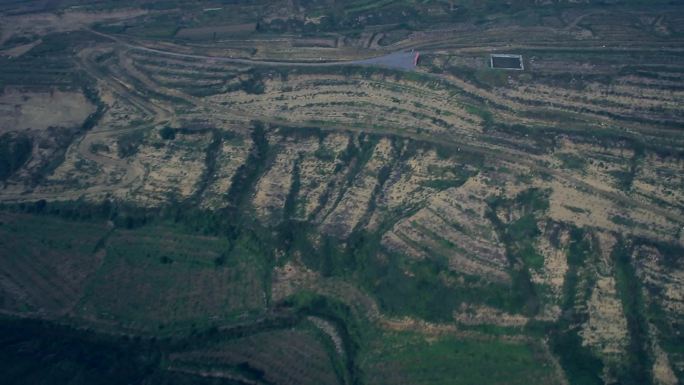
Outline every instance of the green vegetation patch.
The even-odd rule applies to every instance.
[[[530,314],[538,312],[540,304],[537,289],[531,280],[530,269],[539,269],[543,267],[544,257],[535,249],[535,242],[540,233],[537,222],[548,208],[548,191],[532,188],[519,193],[514,199],[494,198],[489,201],[490,210],[488,216],[497,230],[503,242],[506,246],[506,252],[511,268],[511,274],[513,281],[513,292],[520,311]],[[520,216],[515,220],[505,224],[497,215],[497,210],[503,210],[517,212]]]
[[[647,385],[652,383],[652,374],[651,369],[653,360],[649,353],[650,342],[649,337],[648,323],[645,317],[646,309],[641,283],[632,264],[631,250],[622,240],[614,250],[616,287],[621,299],[626,318],[629,335],[629,342],[627,348],[627,359],[622,369],[618,375],[622,384],[640,384]]]
[[[586,167],[587,163],[586,159],[583,158],[577,155],[565,153],[561,153],[556,155],[560,159],[562,163],[562,167],[565,169],[578,170],[583,171]]]
[[[140,145],[144,139],[146,131],[141,129],[137,129],[124,134],[123,134],[118,137],[117,142],[118,153],[119,157],[124,158],[132,156],[137,154]]]
[[[577,309],[575,304],[589,297],[590,293],[585,288],[582,283],[589,287],[590,277],[586,277],[587,272],[583,268],[585,264],[589,262],[595,251],[586,233],[581,229],[573,227],[570,231],[570,242],[567,254],[568,269],[564,281],[562,308],[563,314],[558,323],[548,328],[547,332],[550,336],[550,346],[558,357],[571,385],[583,385],[602,384],[601,375],[603,368],[603,363],[588,347],[582,345],[582,340],[577,331],[577,325],[586,321],[587,314]]]
[[[508,285],[488,281],[479,277],[450,272],[444,258],[435,255],[435,259],[419,261],[409,260],[393,254],[387,254],[384,261],[375,257],[365,262],[362,282],[377,299],[384,312],[397,316],[408,315],[438,322],[448,322],[453,320],[453,313],[464,303],[483,304],[513,312],[518,310],[517,302]]]
[[[505,87],[508,83],[508,73],[487,68],[481,68],[483,69],[475,70],[474,77],[478,83],[486,88]]]
[[[259,264],[251,261],[252,256],[241,241],[228,255],[229,242],[221,238],[188,234],[175,227],[160,225],[151,225],[132,230],[117,230],[108,239],[105,259],[86,290],[86,295],[79,308],[79,313],[85,316],[95,315],[100,318],[115,320],[126,325],[147,330],[165,328],[168,324],[191,323],[198,325],[206,324],[211,320],[226,319],[245,312],[262,310],[265,305],[262,278]]]
[[[420,184],[424,187],[442,190],[463,185],[467,180],[476,174],[476,172],[465,167],[457,167],[443,168],[432,165],[428,165],[428,170],[430,173],[438,178],[424,181]]]
[[[409,332],[386,332],[370,343],[360,359],[362,369],[368,374],[367,384],[441,384],[448,385],[497,384],[556,384],[559,380],[554,377],[552,365],[536,345],[514,342],[476,340],[442,335],[429,337]]]

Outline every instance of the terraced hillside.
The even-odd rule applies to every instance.
[[[684,301],[684,62],[682,55],[684,7],[672,2],[566,2],[366,1],[217,2],[146,1],[129,6],[116,2],[3,2],[0,6],[0,183],[0,341],[0,365],[12,383],[92,383],[96,377],[104,382],[242,384],[677,384],[684,381],[683,343]],[[488,68],[490,53],[522,54],[524,71]],[[417,66],[394,63],[421,53]]]

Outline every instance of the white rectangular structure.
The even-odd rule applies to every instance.
[[[524,64],[522,55],[512,54],[490,54],[490,67],[494,69],[519,70],[521,71],[524,70]],[[495,60],[499,62],[499,66],[495,66]],[[517,66],[509,65],[514,62],[516,62]],[[503,63],[505,65],[500,65],[502,61]]]

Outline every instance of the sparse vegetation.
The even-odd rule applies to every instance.
[[[121,135],[118,139],[117,143],[118,153],[119,157],[124,158],[130,157],[134,155],[138,152],[138,149],[145,136],[145,130],[135,130],[128,133]]]

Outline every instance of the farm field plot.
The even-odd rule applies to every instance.
[[[554,384],[558,382],[553,365],[535,343],[470,340],[447,336],[425,336],[404,332],[388,332],[369,344],[369,349],[362,359],[362,366],[368,373],[373,373],[368,380],[368,384],[452,384],[456,385],[481,383],[502,384],[525,384],[529,383]]]
[[[220,238],[188,235],[170,227],[160,226],[151,226],[135,231],[118,230],[108,238],[104,259],[101,266],[90,281],[78,306],[78,312],[81,317],[120,321],[128,327],[148,330],[163,329],[167,325],[202,326],[213,320],[224,320],[253,311],[260,311],[265,306],[263,288],[257,265],[249,265],[246,259],[237,253],[228,255],[228,243]]]
[[[88,278],[100,266],[102,255],[96,252],[98,243],[109,231],[104,223],[76,223],[43,216],[34,216],[22,214],[2,213],[0,217],[0,246],[2,257],[0,261],[0,291],[2,295],[1,307],[3,311],[54,314],[64,314],[70,312],[73,306],[82,294]]]
[[[329,356],[335,353],[333,348],[331,353],[327,350],[321,338],[312,331],[292,329],[264,332],[225,342],[208,344],[195,351],[173,353],[168,357],[170,369],[180,371],[224,371],[239,376],[261,380],[267,383],[290,384],[342,384],[341,379],[336,377],[336,369],[333,364],[337,358]]]

